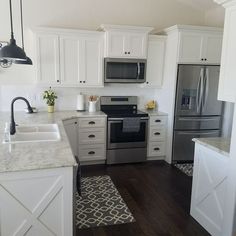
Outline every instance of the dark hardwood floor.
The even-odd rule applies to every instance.
[[[191,184],[192,179],[175,168],[161,161],[147,163],[106,166],[102,165],[96,166],[86,166],[82,167],[82,176],[109,175],[137,221],[134,223],[78,230],[76,235],[87,236],[168,236],[202,236],[209,235],[190,215]]]

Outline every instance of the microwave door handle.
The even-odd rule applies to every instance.
[[[137,66],[137,81],[139,79],[140,75],[140,63],[138,61]]]

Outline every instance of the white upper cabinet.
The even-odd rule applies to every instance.
[[[103,85],[103,39],[103,35],[97,34],[96,35],[66,36],[60,36],[61,68],[61,85],[67,85],[83,87],[90,87],[97,86],[102,87]]]
[[[86,87],[103,87],[103,67],[104,35],[102,32],[90,31],[85,31],[54,29],[43,29],[40,31],[46,31],[43,33],[36,33],[37,49],[37,66],[38,82],[49,85],[67,86]],[[49,32],[54,31],[53,35]]]
[[[36,36],[36,40],[37,56],[36,60],[37,70],[37,78],[39,83],[46,84],[50,83],[51,85],[55,85],[60,84],[60,75],[59,54],[59,39],[58,35],[52,34],[37,33]]]
[[[150,35],[148,39],[148,48],[146,76],[146,82],[145,87],[155,88],[159,88],[162,86],[163,76],[164,65],[165,55],[165,48],[166,36],[164,36]]]
[[[236,59],[236,32],[235,28],[236,24],[236,2],[232,0],[214,0],[225,7],[225,19],[224,28],[223,43],[222,52],[221,65],[219,85],[218,94],[218,99],[224,101],[232,102],[236,103],[236,63],[235,65]]]
[[[180,31],[179,46],[179,53],[178,62],[181,63],[203,63],[220,64],[221,57],[222,39],[222,31],[217,29],[216,31],[208,32],[202,30],[197,30],[197,32],[191,31],[185,32],[187,31],[181,32]]]
[[[148,27],[123,26],[115,25],[103,25],[102,24],[101,29],[105,31],[105,57],[114,58],[139,58],[146,59],[147,55],[147,43],[148,33],[154,28]]]

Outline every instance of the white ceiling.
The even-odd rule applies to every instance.
[[[182,3],[193,7],[203,11],[207,11],[216,7],[219,6],[219,5],[212,0],[177,0],[177,1]]]

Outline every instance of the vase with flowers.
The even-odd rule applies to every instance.
[[[57,95],[51,88],[50,86],[49,90],[45,90],[43,94],[43,99],[47,101],[46,102],[48,106],[48,111],[49,113],[53,113],[54,111],[55,100],[57,99]]]

